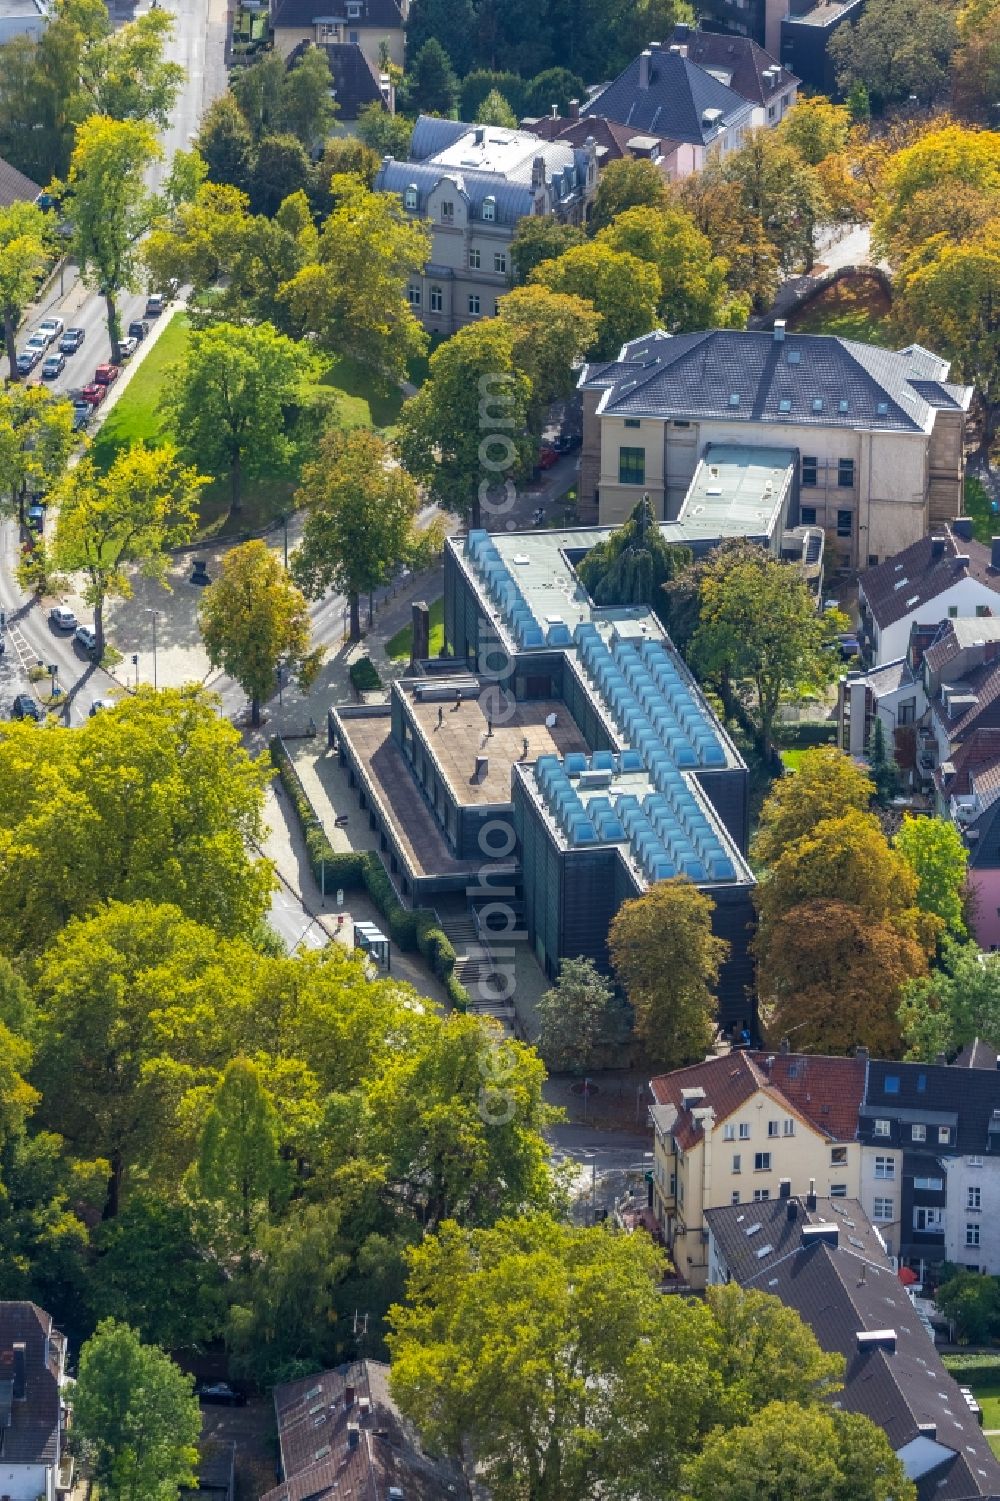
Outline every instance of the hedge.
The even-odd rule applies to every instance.
[[[369,657],[365,656],[352,663],[349,669],[349,677],[353,687],[358,693],[380,690],[383,685],[380,675]]]
[[[945,1367],[961,1385],[976,1386],[1000,1386],[1000,1350],[994,1356],[984,1352],[963,1354],[943,1354],[941,1358]]]
[[[283,785],[291,798],[304,835],[312,872],[325,897],[330,891],[363,889],[385,919],[391,940],[403,951],[418,950],[444,987],[453,1006],[463,1011],[468,1008],[469,994],[453,974],[456,957],[454,948],[439,925],[434,910],[426,908],[407,909],[400,903],[379,854],[371,851],[338,852],[333,849],[297,772],[280,738],[272,737],[269,753]]]
[[[783,722],[775,727],[774,738],[775,744],[781,749],[791,749],[808,748],[836,743],[837,724],[834,720],[817,721]]]

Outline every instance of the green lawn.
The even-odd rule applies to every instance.
[[[788,769],[794,771],[798,771],[800,767],[802,758],[805,753],[805,748],[793,748],[791,749],[782,749],[779,754],[783,765]]]
[[[994,534],[1000,532],[1000,517],[994,515],[991,509],[989,497],[980,480],[971,476],[965,480],[965,510],[973,522],[973,528],[976,539],[988,545]]]
[[[429,605],[429,656],[436,657],[444,647],[444,631],[443,598],[438,598]],[[390,638],[386,645],[386,652],[390,659],[399,660],[408,660],[411,654],[412,642],[412,626],[408,624]]]
[[[144,359],[92,443],[91,454],[100,468],[107,468],[120,450],[138,442],[153,443],[170,435],[161,407],[168,370],[185,354],[191,323],[185,314],[174,314]],[[241,513],[231,516],[229,482],[214,482],[202,492],[199,540],[259,530],[291,506],[296,482],[294,474],[282,473],[244,479]],[[402,391],[379,384],[365,366],[350,358],[330,360],[321,380],[335,395],[338,422],[345,428],[365,425],[389,429],[396,423],[403,400]]]
[[[983,1428],[988,1429],[1000,1429],[1000,1385],[986,1385],[979,1387],[972,1385],[972,1391],[983,1412]],[[956,1373],[956,1379],[962,1384],[969,1384],[962,1381],[961,1373]]]
[[[846,278],[831,286],[799,313],[789,318],[789,329],[797,333],[818,333],[833,334],[863,342],[891,344],[892,336],[887,327],[890,303],[882,288],[870,277],[860,277],[855,280]]]

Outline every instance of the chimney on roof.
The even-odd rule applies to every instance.
[[[947,1066],[947,1055],[943,1052],[939,1052],[936,1054],[935,1061],[936,1065],[943,1066]]]
[[[787,1178],[783,1178],[779,1180],[779,1199],[790,1199],[791,1181]]]
[[[480,783],[485,781],[488,777],[489,765],[489,758],[485,755],[477,755],[475,769],[474,778],[475,782]]]
[[[798,1209],[798,1203],[796,1199],[789,1197],[786,1204],[786,1215],[788,1223],[792,1223],[797,1219]]]
[[[951,522],[951,529],[954,535],[962,540],[969,541],[973,540],[973,529],[971,517],[955,517]]]
[[[345,1408],[352,1408],[355,1398],[355,1387],[350,1384],[346,1384],[344,1390],[344,1402]]]
[[[534,190],[543,187],[545,183],[545,164],[544,159],[541,155],[533,157],[531,185]]]
[[[817,1207],[817,1198],[815,1188],[815,1179],[810,1177],[809,1184],[809,1190],[806,1200],[806,1209],[813,1213]]]
[[[652,55],[651,50],[647,48],[640,56],[639,61],[639,76],[638,85],[639,89],[644,91],[648,90],[650,83],[651,59]]]
[[[558,104],[554,103],[551,106],[551,118],[555,120],[559,118],[559,109]]]
[[[861,1353],[867,1350],[882,1349],[889,1353],[895,1353],[897,1341],[896,1329],[869,1330],[857,1330],[856,1337],[857,1348]]]
[[[570,119],[578,119],[580,116],[580,104],[579,100],[574,98],[569,101],[568,111]]]
[[[787,1056],[790,1052],[790,1039],[786,1036],[781,1039],[779,1047],[779,1051],[782,1056]]]
[[[349,1450],[355,1450],[359,1447],[360,1441],[360,1429],[358,1425],[350,1423],[347,1427],[347,1438]]]
[[[931,556],[933,560],[939,559],[943,556],[946,540],[945,536],[939,535],[933,535],[931,539]]]
[[[773,338],[775,343],[779,343],[785,341],[786,331],[786,319],[775,319],[773,327]]]
[[[869,1050],[867,1046],[863,1045],[858,1045],[855,1050],[855,1055],[860,1059],[867,1062],[869,1058]]]

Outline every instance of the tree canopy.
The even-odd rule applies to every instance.
[[[658,308],[663,291],[660,275],[655,266],[631,253],[596,240],[567,250],[556,259],[541,260],[530,273],[529,281],[547,287],[554,292],[572,294],[590,302],[602,320],[599,333],[588,353],[591,358],[614,358],[625,341],[648,332],[656,325]]]
[[[832,746],[820,746],[804,750],[795,773],[783,776],[773,784],[763,804],[752,851],[755,860],[765,866],[772,865],[790,845],[812,833],[820,822],[840,817],[852,809],[864,813],[868,811],[875,789],[871,780],[849,755]]]
[[[941,1053],[950,1056],[978,1037],[1000,1051],[1000,957],[992,953],[981,953],[976,946],[945,939],[941,960],[929,975],[911,980],[904,988],[899,1016],[908,1057],[931,1062]]]
[[[668,612],[664,590],[673,578],[692,561],[692,550],[682,545],[666,543],[647,496],[634,507],[629,518],[603,541],[594,545],[578,567],[579,577],[593,600],[599,605],[616,606],[645,603],[664,619]]]

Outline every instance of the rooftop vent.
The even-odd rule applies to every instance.
[[[867,1350],[882,1349],[889,1353],[895,1353],[897,1341],[897,1334],[895,1329],[883,1329],[870,1331],[860,1330],[856,1332],[856,1342],[858,1350],[863,1352]]]
[[[717,124],[722,117],[723,111],[717,108],[706,108],[702,113],[702,123],[706,126],[713,126]]]

